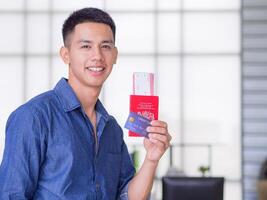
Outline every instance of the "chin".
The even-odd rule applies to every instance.
[[[101,89],[103,84],[104,83],[87,83],[86,86],[90,88],[94,88],[99,89],[97,88]]]

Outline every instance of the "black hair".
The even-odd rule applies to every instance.
[[[64,22],[62,29],[62,33],[64,45],[66,46],[66,43],[68,35],[72,33],[76,25],[82,23],[87,22],[91,22],[102,23],[108,25],[111,29],[113,34],[114,40],[115,41],[116,26],[113,20],[110,16],[109,14],[104,11],[97,8],[93,8],[92,7],[88,8],[84,8],[73,12]]]

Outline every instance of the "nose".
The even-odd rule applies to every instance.
[[[91,57],[92,55],[92,60],[97,61],[102,61],[103,60],[103,56],[101,50],[99,46],[94,46],[96,47],[92,48],[91,54],[92,52]]]

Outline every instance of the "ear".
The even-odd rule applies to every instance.
[[[69,49],[66,47],[61,47],[60,51],[60,55],[65,64],[70,64]]]
[[[113,64],[116,64],[117,60],[118,52],[118,50],[116,46],[114,49],[114,57]]]

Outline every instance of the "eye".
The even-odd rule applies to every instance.
[[[105,44],[101,46],[101,48],[107,50],[111,50],[112,49],[112,45],[106,44]]]
[[[84,49],[90,49],[92,47],[89,45],[82,45],[81,48]]]

